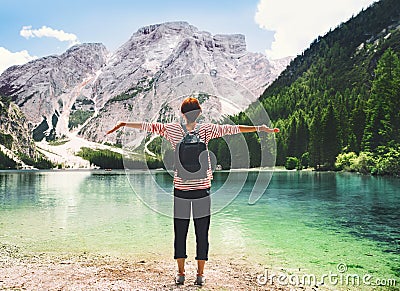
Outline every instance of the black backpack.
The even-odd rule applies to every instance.
[[[174,162],[175,168],[177,172],[177,176],[185,180],[202,179],[207,178],[207,171],[209,167],[209,158],[206,144],[199,135],[200,124],[197,124],[193,132],[189,132],[184,124],[181,124],[185,134],[181,141],[176,145],[175,152],[175,157]]]

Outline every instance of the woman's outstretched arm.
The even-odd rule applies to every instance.
[[[249,132],[261,131],[269,133],[278,133],[280,130],[277,128],[269,128],[268,126],[264,125],[257,126],[253,126],[239,125],[239,128],[240,132],[244,133]]]
[[[132,128],[141,129],[142,125],[142,122],[132,122],[118,121],[114,128],[106,132],[108,133],[105,134],[109,134],[112,133],[120,128],[125,126],[128,127]]]
[[[259,131],[270,133],[278,133],[280,130],[277,128],[269,128],[269,127],[265,125],[256,126],[238,125],[240,132],[244,133],[251,132]],[[115,127],[108,131],[107,130],[107,134],[110,134],[114,132],[120,128],[125,126],[128,127],[138,129],[142,129],[142,122],[131,122],[119,121],[115,126]]]

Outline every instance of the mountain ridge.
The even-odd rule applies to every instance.
[[[89,141],[104,143],[104,133],[119,119],[133,118],[137,120],[143,120],[149,116],[154,116],[164,100],[160,99],[155,100],[145,95],[154,83],[190,75],[215,73],[222,77],[227,78],[249,89],[250,95],[237,106],[242,109],[255,100],[288,64],[289,58],[271,62],[263,54],[247,52],[244,34],[227,35],[219,34],[214,35],[200,30],[186,22],[168,22],[143,27],[134,32],[131,37],[114,52],[110,53],[102,43],[94,43],[75,45],[59,56],[53,55],[31,61],[23,65],[10,67],[0,75],[0,95],[10,98],[24,113],[35,141],[45,140],[49,141],[60,138],[74,139],[76,135]],[[107,142],[114,143],[119,142],[118,136],[108,137]],[[223,109],[218,103],[213,107]]]

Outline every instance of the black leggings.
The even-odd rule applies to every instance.
[[[193,216],[196,239],[196,260],[208,260],[208,251],[209,249],[208,234],[210,222],[210,188],[207,189],[184,191],[178,189],[174,189],[174,233],[175,237],[174,242],[174,259],[183,258],[187,258],[186,249],[186,241],[190,219],[191,213],[191,208],[193,211]]]

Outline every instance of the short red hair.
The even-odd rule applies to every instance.
[[[183,100],[183,101],[181,105],[181,111],[186,117],[188,122],[191,123],[195,121],[197,119],[201,112],[201,107],[199,102],[197,98],[192,97],[188,97]]]

